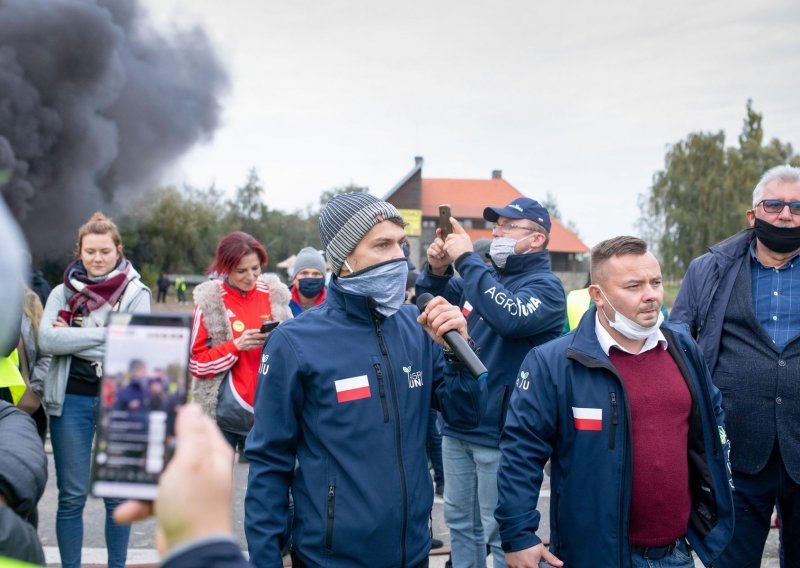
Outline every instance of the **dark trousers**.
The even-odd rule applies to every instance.
[[[714,564],[715,568],[760,568],[764,546],[769,532],[771,515],[777,503],[780,516],[780,525],[782,550],[784,559],[780,565],[784,568],[800,568],[800,485],[792,480],[785,468],[776,443],[775,449],[765,467],[759,472],[753,475],[733,471],[735,515],[735,525],[733,539]]]
[[[157,303],[165,303],[166,301],[166,297],[167,293],[166,289],[163,290],[161,289],[158,290],[157,299]]]

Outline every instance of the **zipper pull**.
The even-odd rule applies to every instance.
[[[374,324],[378,341],[382,355],[387,356],[388,354],[384,343],[379,321],[375,318]]]
[[[328,490],[328,501],[327,514],[328,518],[333,518],[334,514],[334,509],[333,505],[335,496],[335,486],[331,485]]]

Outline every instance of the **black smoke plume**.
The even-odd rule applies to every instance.
[[[157,183],[164,168],[196,143],[210,139],[220,122],[220,98],[228,88],[228,76],[203,29],[174,30],[167,36],[152,29],[136,0],[0,0],[0,185],[2,194],[26,235],[32,250],[39,258],[59,255],[72,246],[76,229],[94,210],[119,211],[136,193]]]

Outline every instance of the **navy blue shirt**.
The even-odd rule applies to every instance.
[[[764,266],[757,258],[755,248],[756,240],[750,246],[753,309],[757,320],[779,350],[783,349],[789,342],[800,333],[800,254],[796,255],[779,268]]]

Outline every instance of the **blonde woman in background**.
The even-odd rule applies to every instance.
[[[110,311],[150,313],[151,290],[141,282],[139,274],[124,256],[120,234],[113,221],[98,211],[78,231],[75,259],[66,269],[63,283],[55,287],[48,298],[39,328],[39,346],[42,353],[53,356],[44,384],[44,404],[49,417],[58,491],[58,508],[56,522],[56,532],[63,568],[76,568],[80,567],[83,536],[83,512],[88,491],[91,448],[96,425],[105,343],[105,322]],[[106,511],[105,535],[108,552],[108,567],[121,568],[125,566],[130,527],[118,525],[112,519],[113,511],[121,500],[104,499]]]

